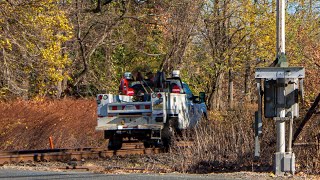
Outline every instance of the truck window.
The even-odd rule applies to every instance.
[[[187,98],[189,98],[193,97],[192,91],[191,90],[187,84],[183,82],[183,88],[185,93],[187,94]]]
[[[169,88],[171,93],[177,93],[184,94],[185,91],[184,90],[182,83],[180,79],[167,79],[167,84],[168,82]]]

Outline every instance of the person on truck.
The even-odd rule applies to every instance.
[[[142,73],[139,71],[138,70],[136,77],[136,79],[134,80],[138,81],[142,81],[144,79]]]
[[[133,88],[130,87],[130,83],[133,81],[132,74],[129,72],[125,72],[123,77],[122,78],[120,82],[119,90],[119,94],[123,95],[127,95],[132,96],[134,95],[134,91]]]
[[[154,85],[154,75],[150,70],[147,74],[146,72],[146,79],[145,80],[149,86],[153,87]]]

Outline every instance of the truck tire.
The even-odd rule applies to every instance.
[[[163,128],[161,132],[161,137],[162,143],[166,151],[168,151],[170,146],[173,146],[173,139],[175,132],[176,134],[177,126],[177,119],[175,118],[172,118],[168,119],[166,123],[165,123]]]
[[[151,148],[156,147],[156,142],[153,140],[147,140],[142,143],[144,143],[144,147],[147,148]]]
[[[123,138],[119,136],[114,136],[109,139],[108,148],[110,150],[117,150],[121,149],[122,145]]]
[[[172,145],[172,140],[173,134],[171,129],[170,131],[170,127],[167,125],[165,125],[162,130],[161,134],[161,138],[163,146],[164,147],[166,151],[168,151],[170,146]]]

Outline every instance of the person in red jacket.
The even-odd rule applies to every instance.
[[[132,75],[130,72],[125,72],[124,75],[121,80],[119,88],[119,93],[122,95],[126,95],[133,96],[134,94],[134,89],[132,88],[130,88],[130,84],[133,80]]]

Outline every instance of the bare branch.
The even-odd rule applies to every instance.
[[[144,51],[137,49],[136,48],[137,51],[144,54],[148,56],[162,56],[167,54],[160,53],[158,54],[148,53]]]

